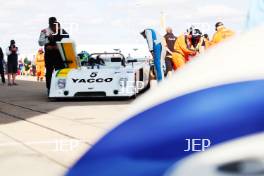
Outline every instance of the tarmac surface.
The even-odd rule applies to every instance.
[[[101,137],[112,128],[127,119],[124,112],[133,106],[133,100],[121,100],[123,101],[114,100],[100,101],[96,100],[56,102],[49,101],[46,95],[45,82],[37,82],[31,77],[19,77],[17,83],[20,85],[8,87],[0,85],[0,175],[11,176],[59,176],[64,174],[80,157],[85,152]]]

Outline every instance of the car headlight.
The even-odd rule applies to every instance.
[[[58,88],[61,89],[65,89],[66,85],[66,79],[59,79],[57,83]]]
[[[126,78],[120,78],[119,83],[121,87],[127,87],[128,79]]]

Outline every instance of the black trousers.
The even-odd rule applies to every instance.
[[[5,79],[4,68],[3,61],[0,60],[0,71],[2,83],[5,83]]]
[[[173,70],[173,65],[172,58],[168,57],[165,58],[166,69],[165,76],[166,76],[169,74],[167,73]]]
[[[51,82],[52,74],[54,70],[59,70],[65,68],[65,66],[60,54],[59,51],[55,50],[56,51],[46,51],[45,55],[45,59],[46,75],[46,86],[49,91],[51,84]]]

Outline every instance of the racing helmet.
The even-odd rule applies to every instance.
[[[192,24],[192,26],[186,30],[188,35],[192,35],[193,31],[195,28]]]
[[[202,36],[202,32],[198,29],[197,28],[193,29],[191,36],[192,34],[192,37],[201,37]]]
[[[78,55],[80,59],[81,65],[83,65],[88,62],[90,54],[86,51],[80,51],[82,52],[78,54]]]
[[[192,30],[190,34],[191,36],[192,45],[195,47],[197,46],[200,41],[201,37],[202,37],[202,33],[199,29],[196,28],[192,29]]]
[[[202,32],[197,28],[193,25],[185,31],[187,31],[187,34],[194,36],[201,36],[202,34]]]

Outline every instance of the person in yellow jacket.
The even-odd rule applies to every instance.
[[[231,30],[226,28],[222,22],[217,22],[215,26],[216,30],[215,28],[216,32],[213,37],[212,42],[213,46],[215,44],[217,44],[235,35],[235,33]]]
[[[39,50],[36,56],[35,61],[37,73],[37,80],[39,81],[43,81],[43,79],[45,75],[45,67],[44,52],[42,48],[40,49]]]
[[[190,28],[187,32],[187,34],[180,35],[176,41],[174,47],[175,52],[172,55],[172,60],[175,68],[177,69],[183,66],[184,64],[190,60],[190,56],[195,56],[198,52],[197,48],[200,42],[201,38],[201,32],[197,29]]]

